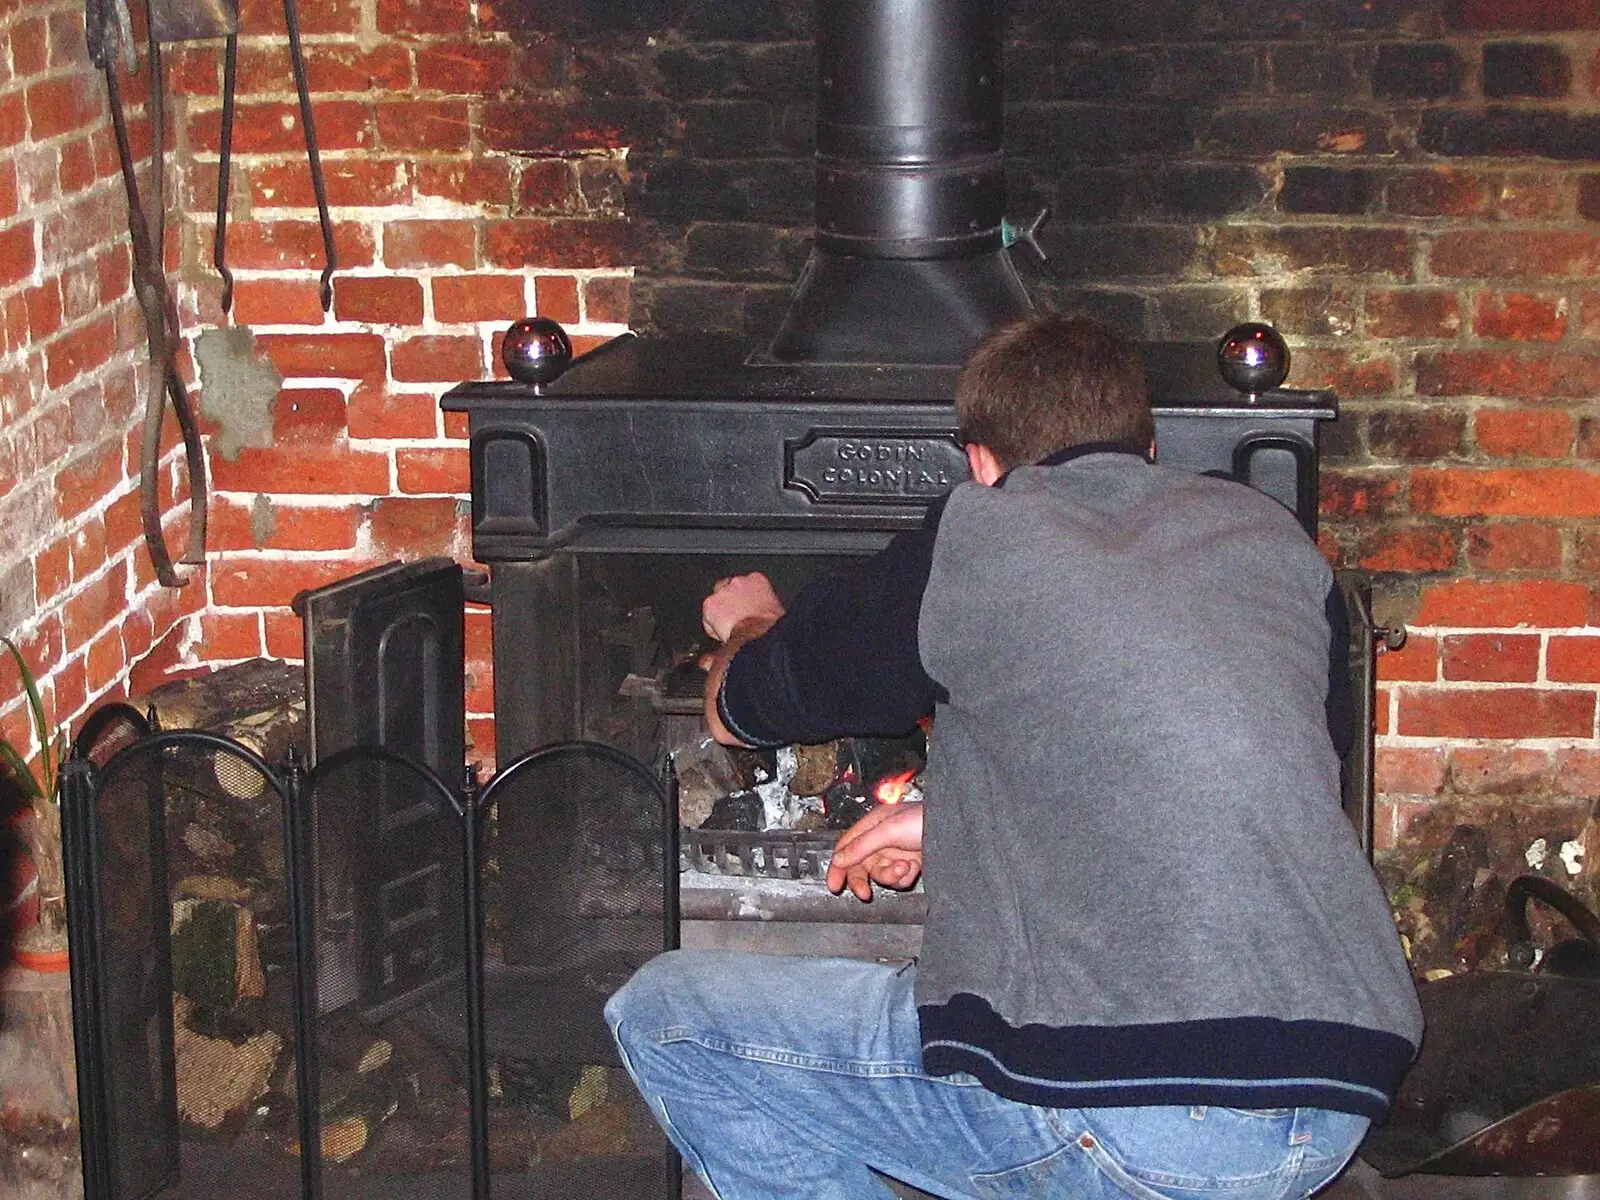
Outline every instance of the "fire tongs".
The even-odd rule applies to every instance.
[[[165,274],[165,117],[161,44],[214,37],[225,38],[223,101],[214,263],[223,280],[222,309],[231,310],[233,280],[224,260],[237,66],[238,0],[145,0],[147,55],[151,78],[149,115],[153,134],[151,204],[147,211],[136,174],[119,74],[119,63],[132,73],[138,66],[126,0],[86,0],[86,38],[91,59],[104,74],[129,213],[133,286],[146,330],[151,371],[147,387],[141,466],[141,517],[144,535],[158,580],[165,586],[181,586],[188,581],[177,573],[161,525],[159,482],[160,436],[166,398],[170,397],[182,433],[191,496],[189,536],[182,562],[193,566],[204,563],[208,490],[202,443],[189,396],[176,362],[181,333],[176,304]],[[300,38],[296,0],[284,0],[289,45],[325,252],[321,297],[324,310],[330,308],[336,259]]]

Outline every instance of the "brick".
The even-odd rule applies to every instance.
[[[238,105],[234,128],[234,152],[240,154],[305,154],[298,102],[273,101]],[[313,113],[319,147],[325,152],[369,149],[376,143],[374,115],[365,101],[321,99],[316,104]],[[220,110],[205,109],[193,113],[186,126],[191,145],[201,152],[216,153],[220,146]]]
[[[1377,658],[1378,677],[1385,682],[1432,682],[1438,679],[1439,645],[1437,639],[1423,635],[1409,635],[1400,650],[1384,650]]]
[[[325,189],[330,205],[338,207],[377,207],[410,205],[414,199],[411,165],[403,160],[364,155],[358,158],[336,158],[323,160]],[[311,207],[315,202],[312,180],[304,162],[292,160],[281,162],[268,161],[252,164],[248,172],[252,202],[261,207]]]
[[[1541,638],[1537,635],[1486,634],[1450,635],[1441,640],[1443,679],[1479,682],[1534,682],[1538,676]]]
[[[512,178],[512,166],[507,160],[474,158],[467,160],[445,161],[418,161],[415,166],[415,189],[418,196],[442,198],[463,205],[507,209],[514,203],[515,193]]]
[[[535,280],[536,308],[538,315],[548,317],[569,326],[578,324],[580,320],[578,286],[575,278],[563,275],[541,275]]]
[[[625,276],[591,276],[583,282],[583,306],[588,322],[598,324],[628,324],[631,317],[630,293],[631,281]],[[1600,328],[1600,295],[1596,295],[1594,306],[1597,312],[1596,323]]]
[[[1581,748],[1564,748],[1556,751],[1554,756],[1555,770],[1555,785],[1558,791],[1569,795],[1592,796],[1600,793],[1600,751]]]
[[[240,279],[235,282],[233,317],[238,324],[257,327],[276,325],[315,326],[324,323],[324,314],[321,306],[319,281],[315,277],[298,279],[264,278]],[[340,279],[335,276],[336,287]]]
[[[261,617],[255,613],[236,613],[214,612],[200,615],[200,650],[206,662],[215,663],[256,658],[262,654]]]
[[[469,760],[481,764],[485,773],[498,768],[496,741],[496,728],[494,718],[488,715],[470,715],[467,723],[469,750]]]
[[[104,520],[92,516],[69,537],[72,575],[74,582],[80,582],[99,571],[108,562],[107,536]]]
[[[84,136],[60,147],[60,157],[58,165],[58,185],[63,196],[80,192],[97,182],[98,174],[94,151],[90,138]],[[14,167],[8,165],[6,172],[12,176],[11,188],[15,187]]]
[[[412,83],[411,56],[404,45],[379,42],[370,46],[342,44],[311,44],[304,47],[304,58],[309,89],[313,94],[330,92],[365,93],[406,91]],[[286,45],[252,45],[240,49],[239,90],[241,94],[282,93],[291,86],[291,65]]]
[[[119,679],[125,669],[124,649],[120,631],[114,628],[104,632],[91,643],[84,659],[86,692],[97,694],[109,687]]]
[[[32,343],[41,343],[61,327],[63,315],[63,302],[59,277],[49,279],[42,285],[30,288],[25,292],[29,337]]]
[[[1506,687],[1490,689],[1456,689],[1410,688],[1400,692],[1396,731],[1402,736],[1493,739],[1561,737],[1589,738],[1594,736],[1596,692],[1573,691]]]
[[[1423,112],[1415,140],[1420,149],[1431,154],[1476,157],[1528,158],[1532,157],[1589,162],[1600,156],[1600,117],[1587,113],[1491,106],[1487,111],[1437,110]]]
[[[1516,747],[1483,747],[1455,746],[1449,752],[1449,778],[1451,789],[1460,794],[1501,796],[1534,794],[1545,790],[1550,780],[1553,758],[1548,751]]]
[[[1373,274],[1409,278],[1411,258],[1409,234],[1402,230],[1327,227],[1283,228],[1225,226],[1216,231],[1211,249],[1211,265],[1216,272],[1226,276],[1279,274],[1285,271],[1335,271],[1341,274]]]
[[[477,224],[469,221],[419,220],[386,222],[383,227],[383,263],[392,268],[419,268],[448,266],[477,267]]]
[[[334,314],[337,319],[370,323],[398,325],[419,325],[423,317],[423,294],[421,282],[415,278],[390,276],[371,277],[344,275],[334,279]]]
[[[1584,416],[1579,420],[1576,453],[1577,457],[1585,459],[1600,459],[1600,416]]]
[[[68,331],[46,345],[46,381],[52,388],[61,388],[109,361],[117,343],[114,333],[116,324],[114,315],[108,314],[87,324]]]
[[[44,72],[48,65],[48,28],[42,19],[32,18],[18,21],[11,28],[10,34],[12,69],[16,78],[24,79]]]
[[[66,718],[76,723],[75,718],[84,712],[89,700],[88,673],[85,658],[76,658],[62,665],[52,679],[52,705],[58,719]],[[114,698],[121,693],[119,688],[113,688],[108,697]],[[123,661],[128,661],[124,654]]]
[[[1350,215],[1365,214],[1373,205],[1376,190],[1372,171],[1307,166],[1285,168],[1283,182],[1278,198],[1278,209],[1285,213]]]
[[[1473,569],[1493,572],[1542,570],[1548,572],[1561,570],[1564,554],[1563,542],[1559,529],[1550,525],[1525,521],[1476,523],[1467,529],[1467,562]]]
[[[1433,241],[1430,260],[1435,275],[1450,277],[1512,278],[1529,280],[1569,278],[1587,280],[1600,271],[1600,236],[1574,231],[1491,231],[1467,230],[1441,233]]]
[[[1405,478],[1398,473],[1324,468],[1320,476],[1320,510],[1332,517],[1386,517],[1404,511]]]
[[[352,392],[347,405],[348,432],[351,438],[433,438],[438,436],[440,415],[437,398],[432,395],[412,393],[391,393],[378,383],[363,383]]]
[[[513,84],[513,48],[509,43],[467,42],[427,43],[416,50],[417,81],[419,88],[477,97],[503,90]]]
[[[1436,572],[1449,570],[1457,564],[1456,536],[1450,529],[1434,526],[1386,527],[1366,533],[1361,537],[1355,561],[1361,568],[1369,571]]]
[[[453,555],[466,545],[470,518],[457,512],[457,501],[451,497],[425,498],[390,496],[378,500],[373,506],[370,525],[374,550],[381,556],[407,559],[429,555]]]
[[[378,104],[376,117],[378,145],[387,150],[412,151],[465,151],[470,144],[471,134],[467,104],[463,101],[406,100]]]
[[[433,335],[409,338],[395,344],[391,353],[391,378],[404,382],[459,382],[463,380],[481,378],[484,370],[482,342],[478,337]]]
[[[1600,10],[1585,2],[1569,0],[1451,0],[1444,10],[1450,27],[1467,31],[1482,32],[1511,31],[1529,33],[1600,28]]]
[[[108,555],[115,557],[123,553],[142,538],[139,492],[135,490],[122,495],[108,505],[104,513]]]
[[[1434,43],[1394,43],[1379,46],[1371,73],[1373,94],[1381,98],[1436,100],[1460,96],[1465,63],[1459,52],[1449,45]]]
[[[1438,407],[1419,407],[1377,409],[1368,416],[1368,443],[1372,457],[1408,460],[1435,460],[1456,455],[1461,452],[1466,425],[1466,415],[1460,411]]]
[[[265,640],[266,654],[270,657],[298,663],[303,658],[304,640],[303,624],[290,610],[269,610],[264,613]]]
[[[35,240],[36,227],[33,221],[26,221],[0,231],[0,287],[7,287],[29,278],[33,273],[36,265]]]
[[[27,88],[26,98],[31,138],[39,142],[87,128],[103,119],[104,110],[99,81],[95,75],[86,72],[46,79]]]
[[[1499,458],[1552,458],[1568,456],[1573,450],[1575,423],[1572,414],[1563,409],[1480,409],[1475,412],[1473,421],[1476,445],[1481,452]]]
[[[360,570],[360,564],[344,559],[273,559],[244,554],[219,559],[213,564],[211,584],[214,602],[222,607],[253,608],[264,606],[287,606],[300,591],[325,585]]]
[[[273,404],[273,445],[329,445],[343,437],[346,429],[345,402],[342,391],[329,388],[296,388],[280,390]]]
[[[71,580],[69,540],[63,536],[33,556],[35,594],[38,603],[42,608],[63,594]]]
[[[1585,584],[1552,580],[1496,581],[1457,579],[1424,584],[1421,604],[1412,623],[1420,627],[1445,627],[1483,629],[1522,627],[1547,628],[1569,628],[1585,625],[1589,599]]]
[[[297,446],[267,449],[244,448],[232,462],[220,456],[212,462],[213,486],[219,491],[257,491],[314,495],[333,494],[384,495],[390,488],[390,469],[387,455],[341,447]]]
[[[1506,222],[1547,220],[1562,217],[1565,209],[1567,188],[1565,172],[1528,171],[1504,173],[1491,187],[1489,215]]]
[[[378,0],[376,14],[378,31],[382,34],[407,35],[440,35],[461,34],[471,28],[471,0]]]
[[[1481,292],[1473,297],[1473,330],[1481,339],[1558,342],[1566,333],[1566,303],[1562,298],[1546,294],[1524,293],[1497,293]]]
[[[162,55],[168,94],[190,97],[213,97],[218,95],[222,57],[216,45],[193,43],[171,45]],[[247,62],[251,53],[247,49],[240,57]]]
[[[520,318],[527,313],[526,281],[523,275],[505,275],[486,273],[474,273],[470,275],[443,275],[434,277],[431,282],[434,318],[443,323],[463,323],[493,321],[507,323]]]
[[[1374,786],[1376,791],[1385,795],[1434,795],[1442,790],[1445,779],[1445,753],[1438,748],[1379,747],[1376,752],[1374,766]]]
[[[1548,43],[1490,42],[1483,47],[1482,84],[1485,97],[1493,99],[1516,98],[1563,98],[1569,93],[1573,79],[1572,66],[1562,46]]]
[[[363,30],[362,0],[319,0],[315,5],[305,5],[299,15],[302,34],[357,34]],[[255,35],[283,35],[286,31],[284,5],[276,0],[239,0],[239,27]]]
[[[1600,636],[1573,636],[1551,635],[1547,652],[1547,677],[1553,682],[1600,682]]]
[[[1459,304],[1455,293],[1437,289],[1385,289],[1368,291],[1364,303],[1366,333],[1373,337],[1385,339],[1433,338],[1450,338],[1459,333],[1462,324]]]
[[[1420,395],[1443,396],[1468,396],[1473,395],[1518,398],[1551,394],[1553,383],[1552,359],[1530,357],[1517,353],[1496,350],[1424,351],[1415,358],[1416,391]]]
[[[271,270],[314,269],[320,272],[325,265],[321,228],[315,220],[277,220],[273,221],[233,221],[229,227],[229,264],[236,269]],[[374,248],[370,232],[365,226],[354,222],[335,220],[334,225],[334,243],[340,266],[345,269],[372,265]]]
[[[485,225],[484,258],[487,263],[503,268],[552,267],[587,269],[630,266],[634,262],[633,227],[627,220],[609,218],[587,219],[524,218],[516,220],[492,220]]]
[[[396,471],[400,491],[409,494],[468,493],[470,489],[469,455],[466,448],[422,449],[400,448],[395,451]]]
[[[571,211],[576,197],[576,183],[572,169],[565,159],[537,159],[524,163],[517,180],[517,201],[520,208],[533,213],[558,214]]]
[[[257,350],[266,354],[285,378],[316,378],[321,377],[367,379],[383,376],[387,364],[385,346],[381,336],[365,333],[321,333],[317,334],[267,334],[257,338]]]
[[[123,478],[123,460],[116,446],[107,444],[97,448],[79,458],[56,475],[54,482],[55,511],[63,522],[70,522],[102,501]]]
[[[1549,467],[1538,469],[1501,468],[1495,469],[1460,468],[1418,469],[1412,475],[1410,494],[1412,512],[1448,516],[1502,516],[1589,517],[1600,516],[1600,473],[1576,468]]]
[[[127,608],[127,566],[121,562],[113,564],[106,573],[89,581],[63,606],[63,634],[68,644],[75,646],[86,646],[100,631],[117,621]]]

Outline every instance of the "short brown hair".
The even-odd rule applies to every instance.
[[[958,426],[962,441],[987,445],[1005,469],[1038,461],[1055,451],[1092,442],[1109,442],[1144,452],[1155,436],[1146,372],[1132,342],[1110,326],[1088,317],[1040,312],[1018,318],[991,331],[977,343],[959,377],[956,398]]]

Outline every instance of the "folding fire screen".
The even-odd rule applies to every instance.
[[[334,752],[308,773],[294,757],[271,764],[235,740],[203,732],[152,733],[121,722],[123,749],[70,764],[63,792],[87,1200],[136,1200],[180,1193],[186,1200],[509,1197],[618,1200],[675,1196],[680,1166],[624,1074],[600,1013],[611,992],[675,936],[677,855],[671,782],[616,750],[583,743],[547,747],[511,764],[483,788],[443,782],[435,772],[380,746]],[[549,951],[538,967],[504,964],[495,826],[510,807],[536,810],[544,833],[536,846],[546,898],[535,934]],[[345,904],[358,876],[332,877],[313,855],[312,816],[353,822],[336,840],[380,837],[387,827],[420,823],[438,834],[433,854],[389,864],[376,905]],[[232,830],[261,837],[245,878],[178,874],[200,811],[229,813]],[[330,943],[350,948],[364,975],[397,985],[383,1004],[320,1002],[317,951]]]

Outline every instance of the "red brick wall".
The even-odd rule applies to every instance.
[[[0,632],[20,640],[59,720],[71,720],[97,699],[124,692],[130,669],[207,602],[205,581],[179,591],[158,589],[141,543],[137,474],[145,367],[143,330],[131,294],[125,204],[99,76],[87,61],[79,0],[8,1],[0,4]],[[31,736],[10,662],[0,665],[0,729],[21,747]],[[186,515],[172,503],[182,492],[179,456],[169,452],[161,474],[171,540],[181,545]],[[150,131],[135,113],[134,141],[147,147]],[[169,419],[166,432],[170,447],[176,426]]]
[[[307,65],[339,260],[329,314],[318,303],[322,247],[278,3],[244,4],[228,259],[237,279],[232,322],[253,329],[259,350],[285,378],[273,410],[273,443],[227,456],[212,442],[214,502],[208,604],[187,657],[212,664],[258,655],[299,658],[301,624],[286,606],[294,593],[376,563],[436,554],[469,557],[465,426],[441,418],[437,398],[450,384],[500,373],[496,336],[511,320],[537,312],[565,323],[580,350],[626,327],[630,271],[582,244],[592,229],[617,224],[614,206],[585,182],[622,166],[615,152],[510,155],[488,146],[479,131],[483,110],[504,89],[545,72],[538,47],[515,44],[494,28],[485,6],[383,0],[373,5],[331,2],[301,5]],[[177,134],[188,161],[182,269],[186,313],[195,329],[225,323],[211,257],[220,117],[220,46],[197,42],[174,56]],[[492,756],[488,613],[469,613],[469,706],[477,751]]]
[[[231,257],[240,278],[236,314],[285,377],[271,445],[226,458],[212,440],[214,556],[202,584],[176,596],[151,590],[129,517],[138,333],[98,91],[82,60],[75,4],[0,3],[12,52],[0,110],[0,140],[23,150],[0,167],[0,294],[8,328],[3,446],[6,609],[75,708],[158,640],[151,668],[298,653],[299,627],[283,604],[296,589],[396,556],[467,552],[463,430],[439,417],[436,397],[451,382],[493,370],[495,331],[535,309],[595,338],[623,327],[771,329],[803,249],[808,188],[809,5],[802,0],[725,0],[673,6],[675,25],[606,32],[588,14],[626,15],[597,0],[548,7],[529,0],[321,0],[302,7],[342,264],[331,315],[316,304],[320,254],[276,0],[246,0]],[[1144,337],[1213,337],[1240,318],[1273,320],[1296,349],[1292,386],[1334,385],[1345,413],[1328,438],[1322,514],[1329,557],[1374,573],[1380,615],[1412,626],[1409,648],[1382,660],[1379,841],[1420,863],[1480,809],[1503,815],[1495,862],[1511,868],[1540,836],[1552,850],[1583,832],[1600,779],[1600,627],[1594,578],[1600,537],[1600,9],[1579,0],[1246,1],[1225,21],[1189,0],[1025,0],[1015,6],[1007,47],[1007,143],[1015,214],[1052,202],[1048,265],[1024,267],[1038,298],[1098,311]],[[220,71],[216,45],[174,52],[174,136],[186,163],[178,272],[192,329],[222,323],[209,255]],[[472,614],[472,705],[480,738],[489,709],[486,614]],[[662,5],[627,10],[661,21]]]

